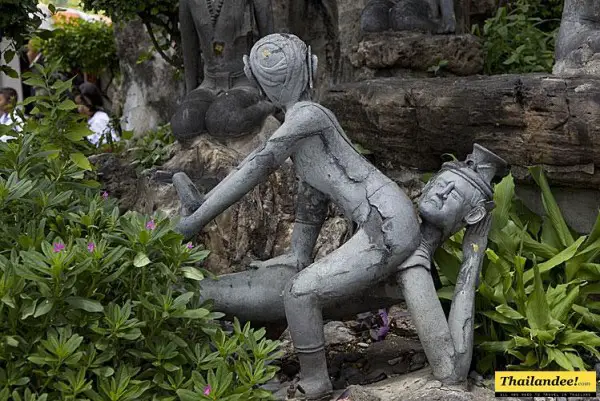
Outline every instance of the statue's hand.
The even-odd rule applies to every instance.
[[[292,267],[299,271],[309,265],[312,262],[308,260],[302,260],[292,253],[288,253],[263,261],[254,261],[249,264],[249,267],[254,269],[265,268],[269,268],[277,266],[287,266]]]
[[[463,240],[463,254],[465,258],[483,254],[486,250],[489,232],[490,231],[492,219],[490,214],[487,214],[481,221],[476,224],[467,227]]]
[[[190,215],[202,205],[205,200],[205,196],[201,194],[188,176],[184,172],[180,172],[173,175],[173,184],[179,196],[181,205],[180,212],[181,216],[186,217]]]

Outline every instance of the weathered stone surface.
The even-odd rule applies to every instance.
[[[169,121],[178,101],[182,98],[184,91],[183,80],[177,78],[176,70],[155,52],[148,60],[138,64],[139,56],[152,48],[151,40],[145,28],[141,22],[136,20],[125,24],[119,24],[115,26],[115,36],[122,77],[121,78],[122,85],[118,91],[119,95],[114,104],[122,113],[121,125],[124,130],[133,130],[138,136]]]
[[[347,390],[335,391],[332,400],[338,400],[340,396],[350,395],[350,401],[425,401],[492,401],[496,399],[492,390],[476,386],[445,386],[433,378],[430,368],[425,368],[406,374],[392,377],[376,383],[362,386],[349,386]],[[508,397],[504,401],[521,401],[517,398]],[[300,399],[286,398],[291,401]]]
[[[530,74],[481,77],[422,79],[387,78],[340,85],[331,89],[322,103],[335,113],[349,137],[374,153],[373,157],[385,172],[390,172],[402,165],[430,171],[439,168],[444,154],[451,153],[460,159],[468,153],[475,142],[502,156],[513,166],[546,165],[547,175],[554,184],[575,187],[597,187],[600,183],[600,175],[595,168],[600,162],[600,80],[592,78],[560,78],[546,75]]]
[[[368,34],[364,36],[352,58],[352,62],[355,68],[367,67],[371,69],[379,69],[400,68],[421,71],[426,71],[431,67],[436,67],[443,59],[448,62],[445,70],[453,74],[463,76],[479,74],[483,69],[483,53],[480,39],[471,34],[459,35],[436,35],[408,32],[386,32]]]

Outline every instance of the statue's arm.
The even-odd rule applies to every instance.
[[[491,226],[491,218],[489,214],[480,222],[467,228],[463,241],[463,260],[456,283],[454,295],[448,319],[448,323],[456,352],[455,359],[455,370],[458,377],[467,377],[472,357],[474,329],[474,308],[476,288],[486,251],[489,231]]]
[[[283,163],[294,151],[299,142],[312,134],[297,134],[298,128],[288,124],[284,124],[278,129],[262,148],[252,154],[235,170],[226,177],[224,181],[212,190],[201,205],[192,215],[182,218],[177,226],[176,230],[188,238],[199,232],[203,227],[233,204],[239,200],[254,187],[263,181]]]
[[[274,21],[272,4],[272,0],[253,0],[255,16],[257,22],[260,38],[268,35],[274,33]]]
[[[198,80],[200,64],[200,47],[198,34],[196,30],[192,14],[192,10],[190,9],[189,0],[180,0],[179,9],[181,39],[184,65],[184,70],[186,89],[188,93],[196,88],[199,84]]]

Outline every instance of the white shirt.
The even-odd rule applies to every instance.
[[[13,130],[16,132],[22,132],[22,127],[23,121],[18,115],[9,113],[5,113],[0,116],[0,124],[5,125],[13,125]],[[16,139],[16,137],[7,135],[2,135],[0,138],[0,142],[6,142],[12,139]]]
[[[110,119],[106,112],[101,111],[97,111],[88,121],[88,126],[94,133],[86,138],[94,145],[99,146],[103,143],[107,143],[106,138],[110,134],[114,143],[120,140],[117,135],[115,131],[110,125]]]

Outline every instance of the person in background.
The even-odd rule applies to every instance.
[[[16,114],[14,112],[18,97],[16,90],[9,87],[0,88],[0,124],[12,126],[13,130],[19,133],[22,129],[22,119]],[[0,142],[6,142],[12,139],[16,139],[16,137],[8,135],[2,135],[0,138]]]
[[[79,113],[85,115],[88,121],[88,126],[94,133],[86,138],[87,140],[97,147],[109,142],[108,137],[110,137],[114,143],[120,140],[114,128],[111,125],[110,117],[103,109],[103,102],[101,93],[97,86],[89,82],[85,82],[79,86],[79,92],[75,98],[75,102],[79,105],[78,109]]]

